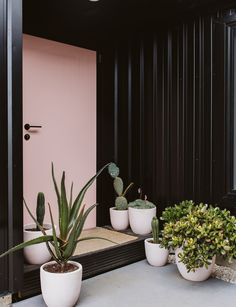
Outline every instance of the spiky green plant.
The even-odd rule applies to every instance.
[[[128,202],[125,196],[130,188],[132,187],[133,183],[130,183],[124,191],[124,187],[123,180],[119,177],[119,169],[114,163],[110,163],[112,164],[109,167],[109,172],[112,178],[114,178],[113,185],[115,191],[118,196],[116,197],[115,204],[116,210],[127,210],[128,208]]]
[[[151,224],[152,228],[153,242],[155,244],[159,244],[159,221],[157,217],[153,217]]]
[[[36,223],[36,228],[39,232],[40,230],[38,223],[42,228],[43,227],[43,223],[45,214],[45,198],[44,193],[40,192],[39,192],[37,196],[37,202],[36,213],[36,217],[38,224],[37,225]]]
[[[78,243],[85,240],[96,239],[105,239],[98,237],[90,237],[80,238],[85,222],[89,214],[97,205],[96,203],[87,209],[85,209],[85,205],[83,205],[83,200],[86,192],[99,175],[107,168],[111,169],[108,167],[112,164],[109,163],[99,170],[85,185],[74,200],[72,200],[73,182],[71,186],[69,200],[67,196],[65,185],[65,172],[63,172],[61,180],[60,189],[55,179],[53,163],[52,166],[52,177],[57,198],[59,217],[59,235],[56,234],[53,217],[49,203],[49,209],[52,226],[52,235],[47,235],[42,226],[38,223],[37,219],[33,216],[24,199],[24,203],[30,215],[42,232],[43,236],[34,239],[20,244],[12,248],[0,256],[1,257],[5,256],[11,253],[31,245],[43,243],[45,242],[52,257],[60,266],[61,273],[65,271],[65,266],[67,262],[73,254]],[[113,168],[116,166],[113,163]]]

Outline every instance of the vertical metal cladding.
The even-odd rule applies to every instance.
[[[133,34],[116,41],[110,51],[114,57],[115,69],[118,64],[118,84],[127,81],[127,85],[113,90],[118,92],[118,104],[127,103],[127,117],[119,113],[126,111],[118,107],[115,117],[129,121],[127,123],[119,121],[119,125],[125,125],[128,129],[127,133],[118,128],[119,142],[114,147],[118,146],[118,157],[117,162],[125,165],[124,160],[132,164],[125,170],[121,169],[123,174],[136,183],[136,187],[141,186],[150,199],[159,205],[160,211],[168,204],[185,199],[192,199],[196,201],[219,203],[226,193],[225,174],[225,137],[224,57],[225,52],[224,47],[225,34],[223,24],[219,24],[210,16],[196,18],[174,26],[168,26],[164,29],[150,29],[138,34]],[[98,133],[105,133],[104,129]]]

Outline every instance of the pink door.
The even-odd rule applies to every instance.
[[[96,52],[60,43],[31,36],[24,34],[23,63],[23,106],[24,110],[23,120],[24,124],[38,125],[43,127],[28,130],[24,130],[23,139],[24,147],[24,196],[31,209],[35,212],[37,192],[41,191],[45,193],[46,201],[50,203],[53,209],[57,225],[57,203],[51,177],[51,162],[54,161],[55,172],[59,182],[62,171],[66,170],[66,180],[68,191],[72,180],[74,184],[74,196],[84,184],[96,171]],[[96,191],[94,185],[87,195],[84,203],[88,206],[96,203]],[[95,227],[95,212],[93,212],[87,222],[87,228]],[[32,222],[25,209],[24,216],[24,223]],[[48,211],[44,222],[49,221]],[[30,136],[29,140],[24,139],[25,134]]]

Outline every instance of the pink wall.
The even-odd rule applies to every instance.
[[[56,42],[27,35],[24,35],[23,42],[23,105],[24,109],[23,122],[26,123],[42,125],[43,128],[30,133],[30,141],[23,140],[24,146],[24,196],[31,209],[35,211],[37,193],[41,191],[45,193],[47,202],[52,206],[55,220],[57,225],[57,206],[55,194],[52,182],[50,164],[54,162],[57,177],[59,182],[62,170],[66,171],[66,181],[69,193],[69,185],[73,179],[74,185],[74,196],[91,176],[95,174],[96,168],[96,52]],[[88,206],[96,203],[96,190],[94,185],[92,190],[88,193],[84,203]],[[90,228],[96,226],[95,209],[88,219],[86,227]],[[32,221],[25,210],[24,215],[25,224]],[[48,211],[44,222],[49,221]]]

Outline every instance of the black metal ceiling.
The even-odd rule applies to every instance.
[[[112,38],[113,33],[123,33],[133,29],[142,29],[153,23],[158,24],[169,23],[190,12],[196,13],[200,10],[213,10],[215,7],[232,5],[236,1],[196,0],[101,0],[97,2],[92,2],[88,0],[40,0],[36,1],[28,0],[23,0],[23,21],[24,32],[73,44],[88,45],[96,47],[101,40],[108,40]]]

